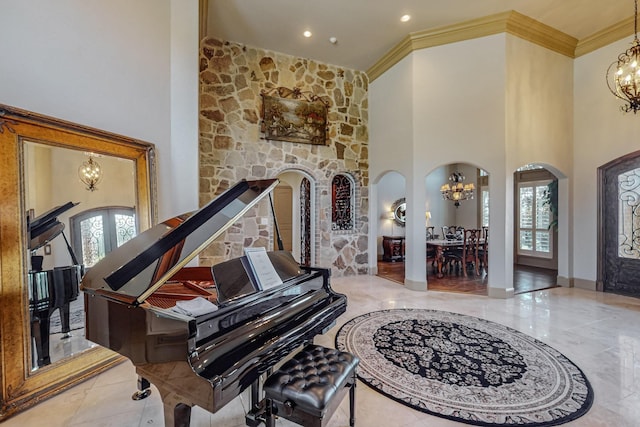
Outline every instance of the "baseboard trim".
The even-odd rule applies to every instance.
[[[495,298],[504,299],[513,298],[515,294],[515,290],[513,287],[507,288],[488,287],[487,289],[489,298]]]
[[[557,276],[556,282],[557,284],[558,285],[562,287],[574,287],[573,279],[567,277],[561,276]]]
[[[404,283],[405,287],[408,289],[416,291],[427,291],[427,282],[425,281],[415,281],[408,279],[405,278]]]
[[[575,278],[574,277],[573,282],[574,287],[586,290],[595,291],[597,291],[597,286],[596,281],[583,279]]]

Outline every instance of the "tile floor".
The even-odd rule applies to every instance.
[[[429,291],[425,292],[410,291],[398,284],[376,276],[332,278],[333,289],[348,294],[348,310],[329,333],[315,340],[319,344],[331,346],[339,326],[351,318],[370,311],[393,308],[425,308],[458,312],[501,323],[533,336],[562,352],[581,368],[590,380],[595,392],[594,406],[586,415],[565,426],[604,426],[627,427],[640,426],[640,299],[567,288],[557,288],[520,295],[508,300],[492,299],[481,296]],[[157,389],[144,401],[133,401],[130,397],[136,388],[136,377],[133,366],[128,362],[117,366],[102,374],[3,422],[2,427],[26,426],[71,427],[136,427],[163,426],[162,406]],[[357,389],[356,426],[435,427],[464,425],[422,413],[388,399],[360,383]],[[244,408],[247,397],[237,399],[214,415],[198,408],[193,409],[191,426],[206,427],[220,426],[231,427],[244,425]],[[348,426],[348,398],[331,419],[330,426]],[[287,422],[279,419],[278,426],[292,426]]]

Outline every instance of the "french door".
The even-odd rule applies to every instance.
[[[598,248],[599,258],[598,268],[599,284],[605,292],[636,296],[640,296],[640,151],[611,162],[599,168],[600,186],[599,202],[600,212],[600,236]]]
[[[105,207],[82,212],[70,218],[70,224],[72,231],[72,246],[76,255],[81,259],[85,268],[90,268],[112,250],[120,246],[137,235],[137,229],[134,209],[126,207]]]

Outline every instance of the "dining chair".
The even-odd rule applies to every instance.
[[[483,226],[481,230],[481,240],[478,246],[478,257],[480,265],[480,270],[484,269],[488,273],[488,254],[489,232],[489,226]]]
[[[435,238],[434,236],[435,226],[427,226],[426,229],[426,238],[427,240],[431,240]]]
[[[436,266],[437,258],[437,252],[436,248],[432,246],[427,244],[426,249],[426,258],[427,264],[430,260],[434,274],[437,270],[437,264]],[[434,231],[436,226],[426,226],[426,239],[427,241],[431,240],[435,238]]]
[[[462,270],[465,277],[468,275],[468,269],[472,267],[476,275],[479,275],[479,264],[478,251],[482,230],[480,229],[463,229],[463,242],[461,246],[449,250],[444,254],[445,262],[449,267],[450,272],[454,265],[457,269],[459,266]]]
[[[442,235],[444,239],[449,240],[462,239],[463,237],[464,232],[464,228],[459,226],[442,226]]]

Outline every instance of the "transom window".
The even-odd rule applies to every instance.
[[[77,257],[81,259],[85,268],[90,268],[111,251],[136,236],[137,232],[134,209],[127,207],[106,207],[85,211],[70,218],[72,233],[72,247]]]

